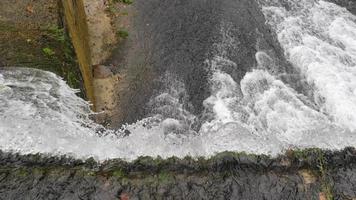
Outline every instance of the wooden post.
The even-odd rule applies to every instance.
[[[80,68],[81,73],[83,78],[86,95],[87,99],[93,104],[92,108],[95,112],[96,104],[93,83],[93,77],[91,55],[89,41],[89,37],[87,19],[83,1],[81,0],[61,0],[64,12],[67,27],[72,40],[72,43],[75,49]]]

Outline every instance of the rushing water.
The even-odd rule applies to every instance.
[[[237,65],[228,58],[224,49],[240,45],[229,34],[229,24],[221,24],[221,40],[214,45],[216,55],[205,60],[210,74],[211,96],[204,101],[204,113],[202,117],[198,117],[184,109],[187,101],[184,83],[180,78],[170,74],[161,76],[174,87],[169,86],[147,103],[152,108],[152,115],[133,124],[123,126],[121,130],[115,131],[106,130],[89,119],[91,114],[88,103],[76,96],[75,91],[67,86],[63,80],[51,73],[32,69],[0,69],[0,149],[8,151],[17,151],[23,153],[35,153],[68,154],[81,158],[92,156],[99,160],[118,157],[131,160],[143,155],[168,157],[173,156],[209,156],[222,151],[242,151],[275,155],[289,148],[315,147],[337,149],[347,146],[356,146],[356,17],[341,7],[320,0],[301,0],[297,1],[287,0],[260,0],[267,21],[276,33],[287,58],[299,74],[298,83],[289,82],[282,78],[288,74],[279,73],[272,58],[265,52],[260,51],[256,54],[257,66],[245,75],[240,82],[236,82],[230,74],[224,71],[225,68],[233,68]],[[296,85],[303,85],[301,90],[294,89]],[[198,120],[201,126],[196,126]]]

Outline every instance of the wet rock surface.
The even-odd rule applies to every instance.
[[[277,158],[233,153],[222,153],[210,159],[197,159],[187,158],[183,159],[171,158],[166,160],[144,157],[130,163],[120,160],[111,160],[100,164],[90,159],[86,161],[77,160],[66,157],[48,157],[41,155],[31,155],[23,156],[15,154],[0,152],[0,199],[7,199],[157,199],[317,199],[324,197],[338,199],[352,199],[356,197],[355,181],[356,169],[356,149],[349,148],[339,152],[323,151],[316,149],[300,151],[291,151]]]
[[[247,71],[257,68],[256,55],[257,51],[264,51],[273,61],[274,68],[268,69],[273,73],[282,73],[287,71],[291,74],[292,69],[284,58],[282,50],[275,36],[265,22],[264,16],[257,2],[249,0],[228,0],[224,1],[214,0],[198,0],[194,1],[178,0],[136,0],[127,11],[129,16],[126,20],[128,36],[119,42],[119,47],[108,62],[114,66],[113,72],[127,74],[128,87],[119,94],[121,118],[116,119],[116,124],[135,122],[139,119],[156,113],[157,108],[147,105],[152,98],[168,90],[167,88],[174,84],[172,80],[167,79],[167,75],[181,82],[185,91],[177,91],[185,94],[186,99],[180,100],[186,110],[195,115],[199,116],[204,110],[203,101],[210,96],[211,61],[217,56],[223,57],[236,63],[236,67],[225,67],[225,71],[233,77],[236,82],[240,81]]]
[[[355,198],[356,194],[356,169],[355,171],[356,166],[354,164],[351,166],[345,167],[337,170],[332,176],[334,187],[334,191],[332,191],[336,194],[335,198],[338,199],[351,199]]]

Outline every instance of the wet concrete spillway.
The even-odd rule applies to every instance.
[[[80,18],[73,11],[66,14],[68,27],[56,32],[69,31],[86,84],[92,84],[90,97],[86,100],[75,94],[79,91],[68,86],[70,79],[42,69],[34,69],[30,66],[10,66],[2,56],[6,67],[0,67],[0,199],[236,199],[356,199],[356,150],[356,26],[355,5],[354,1],[322,0],[172,0],[94,1],[82,0]],[[60,56],[48,47],[41,50],[48,57]],[[67,11],[76,1],[64,1]],[[96,114],[91,108],[91,102],[99,106]],[[112,114],[104,116],[108,106]],[[27,7],[30,13],[35,8]],[[28,44],[35,43],[29,39]]]

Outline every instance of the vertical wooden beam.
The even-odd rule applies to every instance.
[[[61,0],[64,12],[67,27],[72,40],[73,45],[76,53],[83,79],[87,99],[93,104],[92,109],[95,111],[96,104],[94,92],[93,81],[93,77],[91,55],[89,41],[89,37],[87,19],[83,1],[81,0]]]

